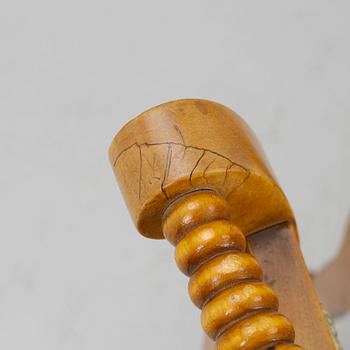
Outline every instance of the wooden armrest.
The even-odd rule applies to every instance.
[[[215,341],[217,350],[249,350],[274,348],[280,350],[306,349],[311,350],[330,350],[335,348],[300,250],[294,215],[284,194],[276,181],[268,164],[252,132],[242,119],[229,109],[214,102],[193,99],[174,101],[152,108],[129,122],[114,138],[109,153],[112,165],[132,217],[139,232],[146,237],[157,239],[165,238],[176,247],[176,262],[181,271],[190,277],[189,292],[192,300],[202,311],[201,319],[204,330]]]

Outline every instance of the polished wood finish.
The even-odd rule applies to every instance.
[[[306,349],[332,349],[333,342],[329,337],[315,336],[310,336],[311,332],[322,335],[328,332],[327,326],[325,325],[323,313],[319,306],[319,302],[316,294],[313,285],[310,275],[305,267],[304,260],[298,247],[298,243],[293,232],[293,227],[286,223],[270,228],[248,237],[249,250],[253,253],[264,271],[264,281],[271,286],[278,296],[280,307],[280,311],[289,318],[295,329],[296,337],[295,341]],[[214,344],[208,338],[205,342],[205,350],[214,350]],[[336,293],[338,287],[331,288],[327,287]]]
[[[274,348],[277,350],[299,350],[303,349],[301,347],[294,344],[281,344],[283,345],[279,345]]]
[[[246,239],[240,229],[229,221],[225,220],[216,220],[200,226],[187,233],[178,243],[176,247],[175,254],[176,263],[179,268],[185,275],[190,276],[199,265],[201,261],[203,261],[205,257],[218,255],[223,252],[234,251],[239,251],[244,252],[246,249]]]
[[[191,299],[196,306],[203,310],[201,320],[204,331],[215,341],[217,350],[236,349],[246,350],[260,349],[286,343],[293,343],[295,335],[293,327],[286,317],[277,312],[279,306],[277,297],[270,287],[263,283],[263,272],[257,260],[249,253],[245,252],[246,244],[244,235],[228,218],[229,207],[222,196],[212,191],[204,190],[193,192],[179,198],[169,205],[163,216],[163,227],[164,236],[171,242],[179,246],[185,245],[186,249],[180,249],[176,248],[178,261],[191,261],[196,263],[184,265],[184,270],[191,275],[188,288]]]
[[[252,316],[248,319],[244,319],[238,322],[228,331],[223,334],[218,340],[216,347],[216,349],[221,350],[243,349],[245,350],[264,349],[287,342],[289,343],[294,337],[294,330],[289,321],[284,315],[268,312],[267,312]]]
[[[319,301],[313,285],[311,277],[307,269],[295,235],[293,226],[286,223],[268,229],[248,237],[250,251],[253,253],[261,265],[264,272],[264,281],[270,285],[278,295],[280,303],[280,311],[288,317],[294,326],[296,335],[296,343],[308,350],[311,349],[334,349],[334,345],[333,341],[329,335],[328,327],[325,321],[323,311],[320,307]]]
[[[344,233],[344,239],[339,252],[321,271],[317,273],[314,279],[320,298],[326,309],[334,317],[342,315],[350,310],[350,281],[349,277],[350,257],[350,217],[349,215],[347,226]],[[332,289],[328,287],[332,285]]]
[[[163,213],[171,200],[190,191],[207,188],[217,191],[227,200],[232,221],[247,235],[280,222],[289,221],[293,222],[294,218],[290,205],[275,179],[262,151],[253,133],[239,116],[229,109],[217,103],[203,100],[190,99],[174,101],[152,108],[126,124],[116,136],[109,149],[109,156],[118,182],[136,226],[141,234],[151,238],[163,238],[161,223]]]
[[[208,335],[215,339],[217,349],[259,350],[274,346],[278,349],[298,349],[293,343],[295,332],[289,319],[296,322],[297,342],[309,350],[335,350],[311,282],[305,278],[307,272],[300,251],[294,217],[288,201],[276,181],[254,136],[248,127],[234,112],[217,103],[201,100],[179,100],[160,105],[145,112],[127,124],[114,139],[109,154],[113,168],[131,214],[140,233],[151,238],[165,238],[176,247],[176,261],[181,271],[190,276],[189,293],[194,303],[202,309],[202,324]],[[285,239],[280,251],[271,248],[279,244],[277,230],[270,245],[254,244],[255,237],[262,237],[260,231],[284,223],[288,224],[290,239]],[[282,292],[280,308],[284,315],[277,312],[278,304],[277,296],[268,284],[282,279],[286,284],[276,292]],[[294,276],[285,280],[292,270],[285,264],[279,262],[291,256],[297,268],[293,270]],[[268,272],[267,285],[263,280],[263,270],[261,264]],[[308,322],[303,316],[303,312],[317,322]],[[300,281],[307,282],[304,287],[289,281]],[[272,267],[264,261],[272,261],[277,267]],[[245,236],[250,240],[248,251]],[[270,259],[270,254],[274,254],[274,260]],[[309,340],[316,337],[318,341]],[[259,258],[254,258],[252,252]]]

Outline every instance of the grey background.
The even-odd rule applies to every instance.
[[[200,1],[77,1],[1,0],[0,5],[0,238],[0,348],[9,350],[132,349],[199,349],[201,338],[198,310],[190,303],[186,290],[187,279],[178,272],[172,258],[173,250],[166,242],[145,240],[136,233],[115,182],[107,157],[107,149],[114,134],[125,122],[145,109],[170,99],[196,97],[212,99],[227,105],[243,116],[256,132],[297,215],[305,258],[311,270],[317,270],[334,256],[340,244],[349,205],[350,58],[349,39],[349,1],[312,0]],[[345,345],[350,346],[349,315],[338,322],[339,331]]]

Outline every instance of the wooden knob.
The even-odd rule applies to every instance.
[[[231,222],[226,220],[216,220],[200,226],[190,231],[180,240],[176,246],[175,258],[178,267],[185,275],[190,276],[198,268],[205,257],[218,255],[223,252],[244,252],[246,249],[246,240],[241,230]]]
[[[163,212],[174,199],[186,193],[200,189],[212,189],[226,198],[229,214],[234,223],[247,235],[277,223],[294,220],[293,214],[286,198],[275,180],[262,152],[252,132],[241,118],[231,110],[215,102],[195,99],[188,99],[169,102],[148,110],[126,124],[116,136],[110,146],[109,155],[116,176],[132,217],[140,233],[150,238],[163,238],[161,223]]]

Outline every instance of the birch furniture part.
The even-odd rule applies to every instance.
[[[148,110],[126,124],[115,137],[110,147],[109,154],[113,169],[137,230],[144,236],[154,239],[165,239],[175,247],[175,258],[178,268],[189,278],[188,291],[195,306],[202,310],[201,323],[206,334],[215,341],[216,350],[257,350],[274,348],[278,350],[330,350],[335,348],[301,252],[294,215],[286,197],[279,186],[253,133],[242,119],[227,107],[211,101],[195,99],[185,99],[166,103]]]

